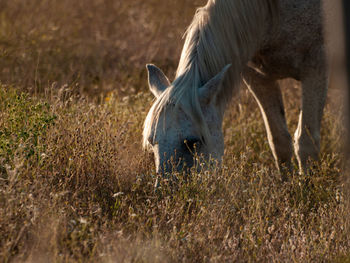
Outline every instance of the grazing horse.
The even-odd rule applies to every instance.
[[[322,20],[322,0],[209,0],[205,7],[198,9],[192,22],[188,29],[175,80],[171,83],[161,70],[153,65],[147,65],[149,86],[156,99],[148,114],[144,124],[143,145],[154,152],[157,173],[164,174],[173,171],[174,167],[179,170],[185,167],[192,167],[196,162],[196,156],[201,156],[206,160],[221,160],[224,150],[224,143],[222,125],[224,113],[230,99],[235,94],[243,80],[258,103],[265,123],[269,144],[279,170],[290,169],[294,149],[301,171],[307,168],[308,159],[317,160],[320,148],[320,127],[327,91],[328,78]],[[301,110],[298,125],[293,142],[287,128],[281,91],[277,81],[284,78],[293,78],[301,82],[302,90]]]

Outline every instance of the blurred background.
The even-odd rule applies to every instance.
[[[107,92],[115,89],[122,93],[127,86],[127,93],[136,92],[146,86],[145,63],[155,63],[164,69],[172,78],[180,54],[185,30],[192,18],[195,10],[199,6],[205,4],[205,0],[171,0],[167,1],[151,0],[146,1],[140,0],[117,1],[111,0],[0,0],[0,79],[3,84],[10,84],[34,92],[43,91],[44,87],[50,86],[54,82],[73,86],[76,91],[94,95]]]

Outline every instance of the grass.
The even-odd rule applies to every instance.
[[[300,176],[295,172],[286,183],[280,182],[266,138],[263,122],[256,105],[245,89],[232,105],[225,116],[224,126],[226,150],[223,168],[192,174],[187,181],[180,177],[176,187],[161,179],[159,188],[154,188],[156,181],[152,156],[141,149],[141,126],[153,99],[146,87],[145,62],[157,62],[171,74],[176,64],[181,47],[181,36],[192,15],[197,1],[169,1],[166,5],[158,1],[74,1],[13,1],[0,3],[0,74],[2,82],[0,93],[0,257],[3,262],[230,262],[349,262],[349,219],[342,167],[342,139],[343,133],[339,90],[331,90],[323,121],[321,159],[309,176]],[[290,88],[284,90],[288,122],[291,131],[296,128],[300,96],[294,82],[288,81],[281,84]]]

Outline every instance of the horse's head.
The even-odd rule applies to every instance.
[[[156,96],[156,101],[147,116],[143,133],[144,139],[144,146],[153,151],[155,159],[157,173],[164,175],[172,172],[190,168],[195,165],[197,169],[200,167],[198,162],[200,159],[201,164],[208,164],[208,160],[216,160],[221,161],[224,149],[224,143],[222,129],[222,112],[216,103],[216,96],[220,89],[222,81],[229,66],[227,66],[217,75],[197,90],[195,92],[197,99],[185,98],[187,95],[182,96],[180,100],[174,101],[170,99],[174,93],[171,91],[174,87],[160,69],[153,65],[147,65],[150,91]],[[192,103],[192,106],[186,105]]]

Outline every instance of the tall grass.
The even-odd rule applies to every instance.
[[[194,12],[195,6],[204,1],[111,1],[105,0],[65,1],[24,1],[0,1],[0,75],[2,83],[0,89],[0,257],[3,262],[230,262],[348,262],[350,245],[348,207],[344,199],[341,144],[343,133],[339,90],[331,90],[323,124],[321,159],[309,176],[299,176],[296,169],[288,182],[281,183],[266,139],[263,122],[257,107],[249,94],[244,89],[227,112],[224,123],[226,151],[223,167],[214,170],[193,174],[186,180],[179,175],[177,184],[155,177],[152,156],[141,149],[141,129],[143,120],[153,100],[146,88],[145,62],[156,62],[172,75],[181,49],[181,37]],[[293,81],[281,83],[290,89],[284,90],[289,128],[293,131],[296,126],[299,107],[299,89]],[[153,187],[158,179],[160,187]]]

